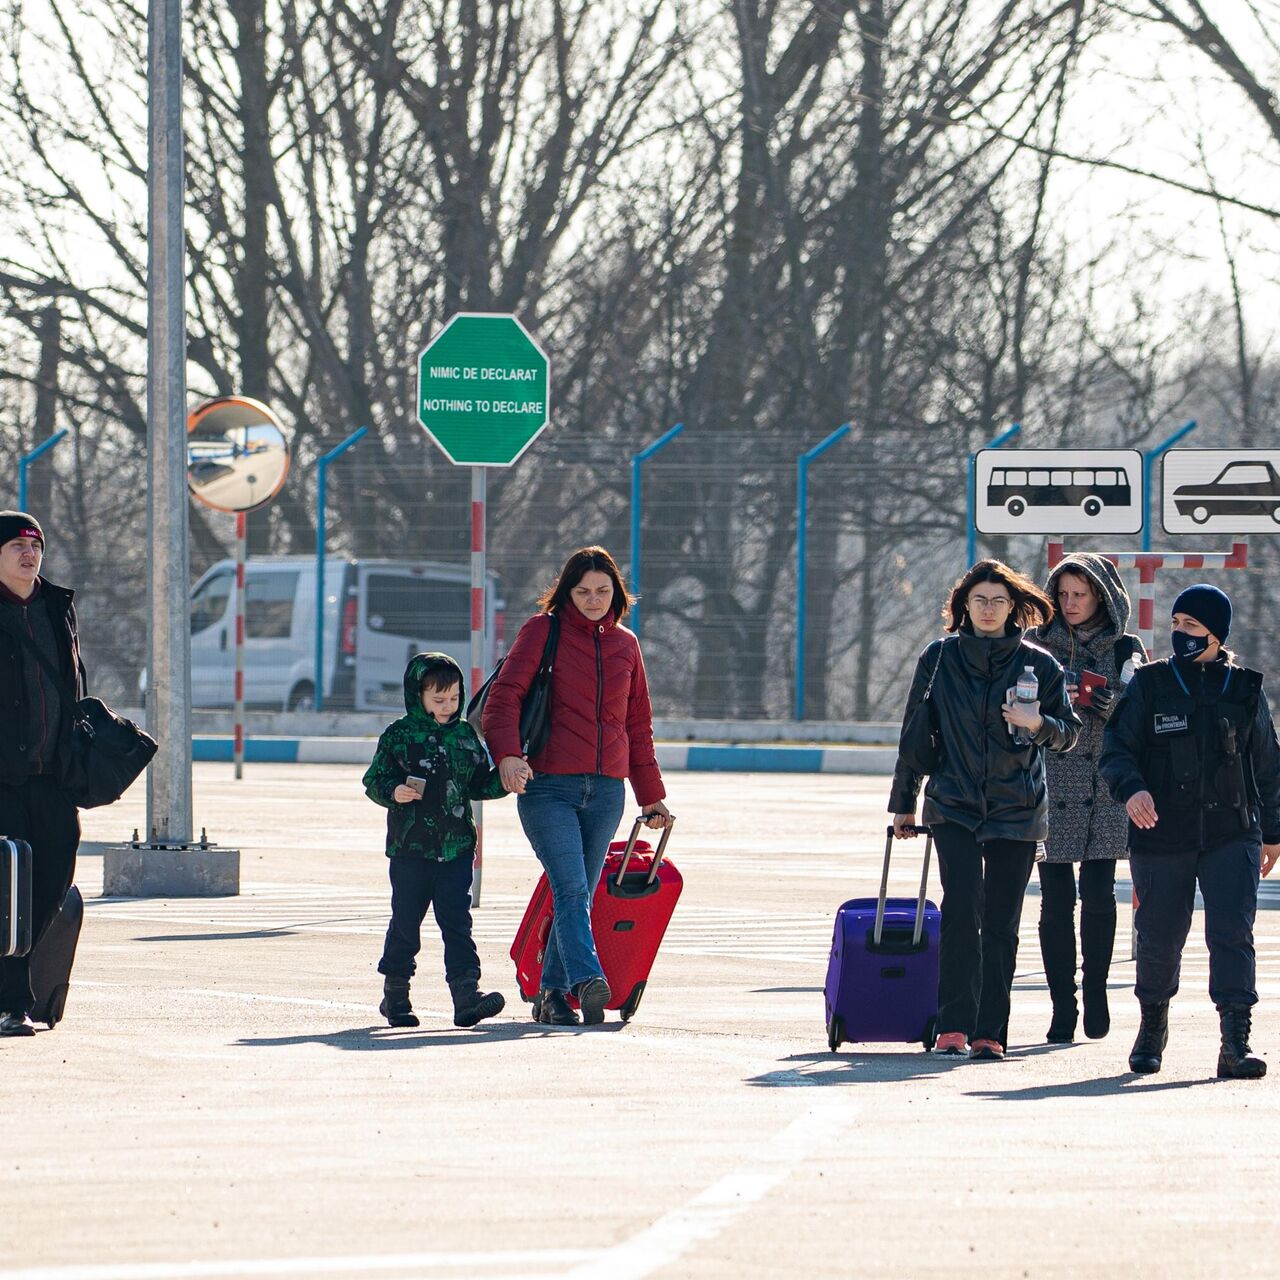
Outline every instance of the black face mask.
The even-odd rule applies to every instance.
[[[1196,636],[1180,631],[1172,631],[1171,636],[1171,641],[1173,652],[1176,656],[1185,659],[1194,659],[1205,653],[1209,646],[1211,637],[1207,635],[1201,636]]]

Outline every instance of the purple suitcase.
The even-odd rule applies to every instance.
[[[829,1047],[834,1053],[843,1042],[916,1042],[931,1050],[936,1040],[940,911],[926,896],[933,836],[926,826],[913,829],[926,836],[923,871],[918,898],[886,898],[893,834],[892,825],[888,829],[879,897],[848,900],[837,911],[825,990],[826,1021]]]

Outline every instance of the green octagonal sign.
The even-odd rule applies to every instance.
[[[514,315],[458,312],[419,355],[417,415],[421,424],[454,464],[478,466],[507,466],[515,462],[549,422],[549,367],[547,357]]]

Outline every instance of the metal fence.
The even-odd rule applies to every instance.
[[[796,708],[798,651],[803,647],[805,712],[811,720],[894,719],[917,653],[939,630],[941,601],[965,565],[965,457],[927,477],[907,458],[844,440],[813,461],[808,472],[806,600],[803,646],[797,644],[797,459],[755,438],[684,434],[644,462],[640,533],[643,558],[642,639],[657,713],[670,718],[791,719]],[[325,646],[321,666],[336,679],[347,655],[378,670],[366,682],[390,716],[402,702],[398,675],[410,651],[426,642],[447,649],[468,666],[469,480],[465,469],[451,467],[425,437],[393,452],[356,446],[335,463],[328,480]],[[552,429],[511,470],[490,473],[488,561],[495,588],[494,645],[507,644],[569,552],[583,543],[603,542],[627,570],[632,557],[631,446],[612,440],[556,434]],[[74,436],[31,466],[43,476],[48,577],[76,588],[85,651],[95,692],[135,707],[146,656],[147,536],[143,466],[136,457],[117,464],[108,483],[78,484]],[[305,705],[315,669],[314,546],[279,514],[253,515],[247,600],[246,691],[251,706]],[[232,673],[225,605],[230,583],[210,567],[232,554],[234,518],[193,512],[192,581],[206,579],[193,604],[193,699],[196,705],[229,705]],[[1273,668],[1280,658],[1276,544],[1260,536],[1251,541],[1249,570],[1221,578],[1237,605],[1236,641],[1242,660]],[[977,547],[1044,578],[1047,538],[986,538]],[[315,520],[315,466],[300,465],[289,479],[287,499]],[[1166,573],[1157,584],[1157,633],[1175,592],[1209,571]],[[382,566],[352,615],[347,574],[353,559]],[[1156,532],[1154,544],[1180,550],[1226,549],[1229,537],[1174,538]],[[339,680],[322,688],[327,710],[351,704],[356,692]],[[1139,549],[1138,536],[1108,539],[1102,550]],[[811,445],[828,435],[828,426],[813,429]],[[5,502],[17,499],[16,471]]]

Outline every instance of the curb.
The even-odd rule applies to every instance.
[[[896,760],[896,748],[859,746],[843,747],[767,746],[739,744],[685,743],[658,743],[655,750],[660,769],[671,772],[743,772],[836,773],[874,775],[891,774]],[[376,743],[372,738],[295,737],[251,737],[245,739],[245,760],[249,763],[320,763],[366,765],[371,761]],[[198,761],[232,762],[233,739],[219,736],[197,736],[192,739],[192,759]]]

